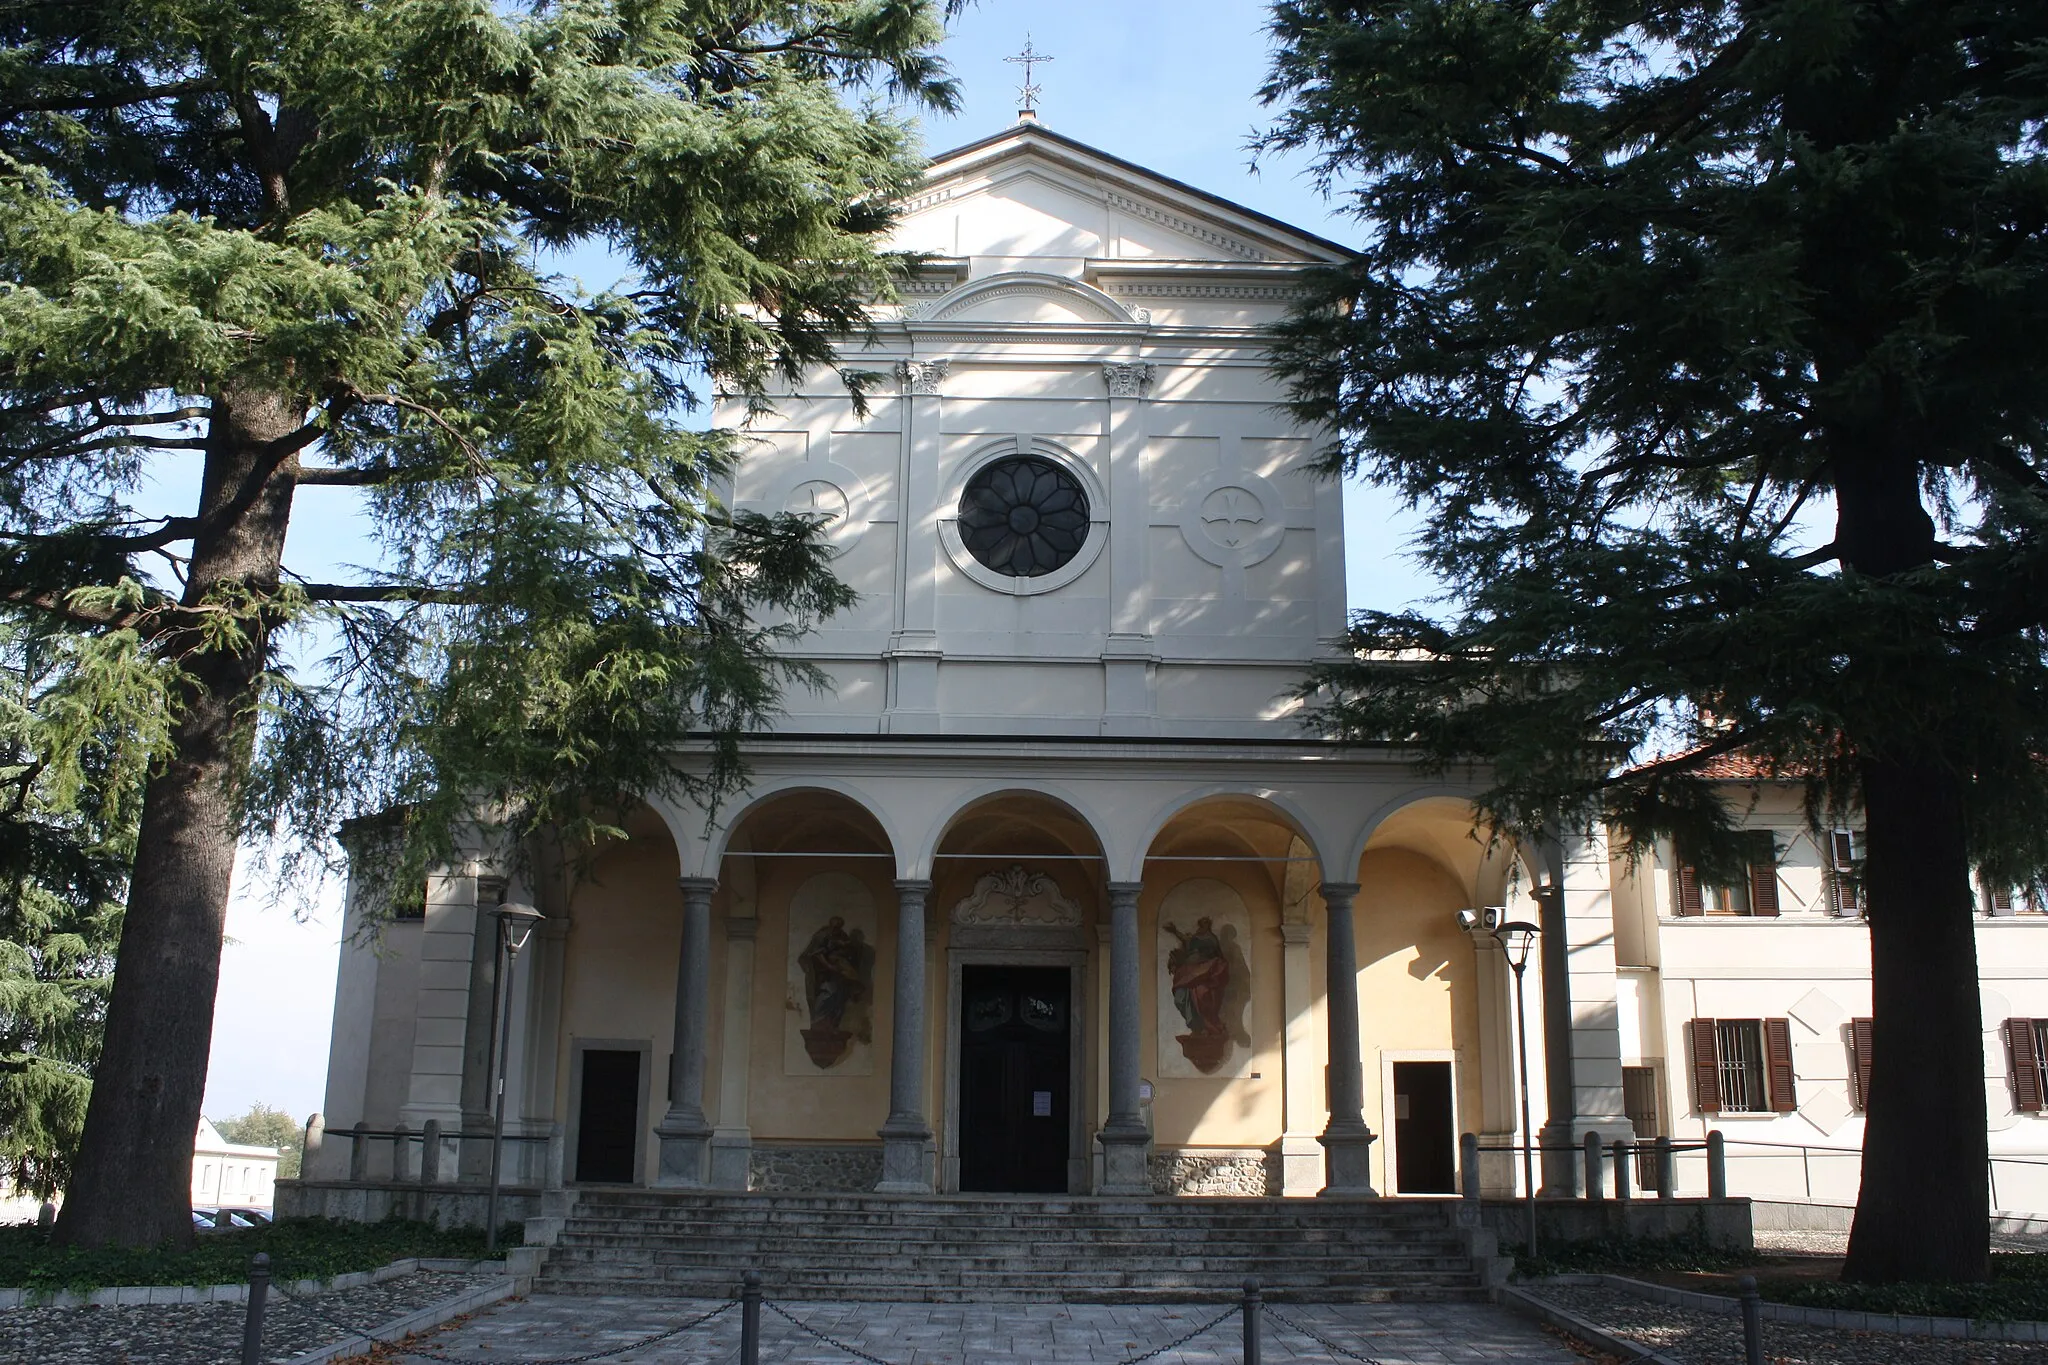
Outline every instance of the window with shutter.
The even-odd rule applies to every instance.
[[[1750,913],[1760,917],[1775,917],[1779,916],[1778,875],[1775,838],[1769,831],[1760,831],[1756,837],[1757,848],[1749,865],[1749,895]]]
[[[1987,899],[1990,913],[1996,916],[2009,915],[2013,912],[2013,898],[2011,888],[1999,885],[1988,885],[1987,890]]]
[[[1781,1018],[1761,1020],[1765,1055],[1768,1074],[1769,1108],[1778,1113],[1791,1113],[1797,1110],[1796,1083],[1788,1020]]]
[[[2009,1072],[2012,1083],[2015,1109],[2020,1112],[2040,1113],[2043,1108],[2043,1074],[2039,1052],[2039,1021],[2028,1019],[2008,1019],[2004,1025]]]
[[[1696,916],[1704,913],[1704,902],[1700,880],[1696,869],[1688,864],[1682,864],[1677,868],[1676,877],[1677,890],[1676,899],[1677,914],[1684,916]]]
[[[1719,1065],[1720,1113],[1766,1112],[1769,1106],[1766,1079],[1765,1053],[1760,1020],[1717,1020],[1716,1025]]]
[[[1688,1025],[1691,1065],[1697,1111],[1707,1116],[1721,1112],[1721,1092],[1717,1021],[1713,1019],[1693,1019]]]
[[[1830,887],[1834,911],[1839,915],[1856,915],[1862,912],[1860,881],[1856,871],[1857,841],[1852,831],[1836,830],[1831,833],[1829,841]]]
[[[1868,1018],[1856,1018],[1851,1021],[1849,1038],[1851,1054],[1851,1080],[1852,1102],[1855,1109],[1867,1111],[1868,1103],[1874,1021]]]

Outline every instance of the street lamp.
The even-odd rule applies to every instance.
[[[519,952],[524,948],[536,924],[544,918],[534,907],[521,903],[503,903],[490,912],[497,920],[497,947],[499,956],[493,984],[493,1052],[491,1069],[494,1100],[489,1192],[486,1223],[487,1255],[495,1255],[497,1248],[498,1210],[500,1199],[502,1140],[505,1103],[503,1072],[509,1047],[510,1018],[509,1001],[510,972]]]
[[[1525,921],[1511,921],[1494,928],[1493,934],[1502,947],[1515,979],[1521,1113],[1525,1140],[1522,1154],[1529,1253],[1533,1261],[1537,1245],[1535,1206],[1534,1148],[1535,1134],[1531,1119],[1524,977],[1529,954],[1540,932],[1539,925]]]

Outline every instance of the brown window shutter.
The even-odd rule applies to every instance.
[[[1717,1022],[1713,1019],[1693,1019],[1688,1026],[1690,1035],[1689,1042],[1697,1110],[1703,1114],[1719,1114],[1721,1107]]]
[[[2010,887],[1995,886],[1990,889],[1989,897],[1992,912],[1996,914],[2006,914],[2012,911],[2013,899]]]
[[[1752,915],[1762,917],[1776,917],[1780,914],[1775,843],[1771,834],[1765,833],[1759,838],[1756,859],[1749,864],[1749,889]]]
[[[1684,916],[1695,916],[1704,914],[1704,899],[1697,870],[1692,865],[1682,864],[1677,868],[1677,914]]]
[[[1797,1106],[1795,1078],[1788,1020],[1781,1018],[1762,1019],[1762,1026],[1770,1103],[1774,1111],[1781,1113],[1795,1112]]]
[[[1830,838],[1833,904],[1837,913],[1852,914],[1860,910],[1858,889],[1854,877],[1854,837],[1849,831],[1832,831]]]
[[[1851,1020],[1852,1088],[1854,1105],[1857,1109],[1867,1111],[1872,1052],[1873,1020],[1869,1018],[1856,1018]]]
[[[2010,1074],[2012,1079],[2015,1107],[2020,1112],[2041,1112],[2043,1108],[2043,1080],[2036,1053],[2034,1037],[2035,1023],[2030,1019],[2008,1019],[2004,1025]]]

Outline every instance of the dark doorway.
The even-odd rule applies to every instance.
[[[634,1050],[584,1049],[578,1112],[577,1149],[574,1179],[579,1182],[606,1183],[635,1183],[635,1159],[639,1112],[641,1052]]]
[[[960,1187],[963,1191],[1064,1193],[1068,1188],[1070,1089],[1070,974],[1065,968],[979,967],[962,968],[960,1124]]]
[[[1401,1194],[1455,1194],[1455,1146],[1452,1092],[1452,1065],[1448,1062],[1396,1062],[1392,1064],[1395,1104],[1396,1191]]]

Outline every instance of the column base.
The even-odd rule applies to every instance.
[[[1140,1124],[1132,1129],[1104,1128],[1097,1136],[1102,1156],[1102,1179],[1096,1191],[1097,1195],[1121,1197],[1148,1197],[1153,1193],[1149,1165],[1152,1137]]]
[[[877,1135],[883,1139],[882,1175],[874,1189],[878,1194],[928,1195],[933,1193],[931,1132],[920,1122],[884,1125]]]
[[[717,1189],[744,1191],[750,1187],[751,1165],[751,1134],[748,1128],[714,1129],[709,1142],[709,1185]]]
[[[692,1124],[685,1121],[665,1122],[655,1130],[659,1147],[656,1186],[669,1188],[706,1188],[712,1130],[700,1122]]]
[[[1324,1197],[1378,1197],[1370,1179],[1370,1147],[1377,1137],[1361,1122],[1355,1125],[1331,1125],[1318,1139],[1325,1153],[1326,1183],[1318,1193]]]
[[[1316,1194],[1326,1183],[1324,1151],[1317,1138],[1309,1134],[1287,1134],[1282,1137],[1280,1147],[1281,1169],[1281,1193],[1286,1196],[1307,1196]]]

